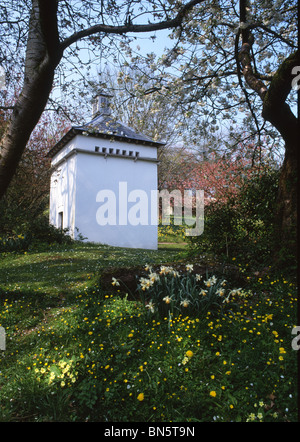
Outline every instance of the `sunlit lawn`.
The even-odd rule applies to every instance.
[[[103,293],[99,276],[105,269],[170,263],[180,256],[182,244],[166,247],[162,245],[158,251],[124,249],[80,243],[67,246],[55,246],[47,250],[2,255],[0,262],[0,325],[6,330],[6,351],[0,351],[0,421],[97,421],[188,422],[217,421],[297,421],[297,352],[291,349],[291,330],[296,324],[296,287],[282,277],[254,277],[245,287],[246,295],[216,309],[213,304],[205,313],[185,313],[184,307],[173,314],[158,315],[156,305],[153,312],[137,299],[121,296],[117,285]],[[159,293],[156,304],[165,297],[166,293]],[[227,290],[238,288],[230,285]]]
[[[75,243],[71,245],[53,246],[50,250],[25,252],[19,254],[11,253],[0,255],[0,286],[9,290],[28,289],[50,294],[60,294],[72,290],[79,290],[87,286],[92,278],[107,267],[114,267],[142,265],[149,263],[156,263],[173,261],[180,251],[179,245],[161,245],[157,251],[151,250],[120,248],[88,243]]]

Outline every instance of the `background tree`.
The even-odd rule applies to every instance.
[[[192,142],[209,134],[220,134],[232,144],[228,147],[238,146],[246,132],[249,144],[256,146],[256,155],[266,144],[282,151],[284,158],[278,188],[276,211],[276,220],[279,246],[284,243],[295,249],[295,243],[297,215],[297,169],[298,129],[296,115],[296,92],[292,88],[295,66],[300,65],[299,52],[297,48],[297,37],[296,2],[288,0],[277,1],[261,0],[257,2],[242,0],[235,3],[226,0],[200,3],[188,13],[183,24],[172,32],[171,37],[174,41],[173,47],[166,50],[163,56],[154,60],[148,57],[150,65],[157,70],[160,83],[159,92],[166,91],[167,97],[182,109],[182,129]],[[139,61],[136,56],[133,60],[138,70]]]

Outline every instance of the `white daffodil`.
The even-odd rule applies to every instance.
[[[150,313],[154,313],[155,309],[154,306],[156,305],[151,301],[150,300],[149,304],[146,305],[146,309],[147,308],[152,312]]]
[[[115,277],[112,277],[112,285],[115,286],[120,286],[120,285],[118,281]]]
[[[187,299],[183,299],[185,300],[181,301],[180,305],[181,305],[186,308],[190,303],[191,302]]]
[[[144,278],[140,278],[140,285],[142,290],[144,291],[149,289],[149,287],[153,285],[153,281],[152,281],[149,279]]]
[[[169,303],[173,300],[172,297],[167,296],[163,298],[163,301],[167,304],[171,304]]]
[[[159,276],[157,273],[154,272],[150,274],[149,277],[150,281],[153,283],[161,278]]]

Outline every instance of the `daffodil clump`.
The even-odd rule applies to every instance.
[[[241,298],[250,295],[240,288],[238,289],[231,289],[227,287],[227,281],[222,278],[218,278],[214,275],[208,277],[193,272],[193,264],[186,264],[185,272],[181,273],[170,266],[160,266],[159,270],[154,272],[151,266],[146,265],[145,269],[148,273],[148,277],[140,277],[138,290],[147,310],[152,313],[158,312],[161,316],[169,313],[176,314],[181,313],[188,314],[192,314],[204,313],[210,310],[220,311],[229,300],[237,297]],[[118,282],[113,278],[112,284],[114,285]]]
[[[14,235],[6,236],[0,236],[0,253],[3,252],[18,251],[25,250],[28,246],[29,242],[28,235],[18,234],[12,234]]]
[[[160,223],[158,227],[158,241],[161,242],[181,242],[186,240],[186,230],[185,226],[179,225],[174,225],[172,221],[169,225],[164,225]]]

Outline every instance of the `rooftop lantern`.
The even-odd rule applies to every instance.
[[[107,115],[107,116],[111,115],[110,102],[112,95],[100,91],[93,99],[92,106],[92,115],[93,119],[101,115]]]

